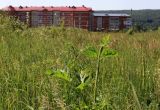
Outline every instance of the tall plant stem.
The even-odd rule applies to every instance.
[[[97,61],[96,70],[95,77],[94,90],[94,103],[96,103],[96,99],[97,91],[97,82],[100,68],[100,62],[101,54],[103,50],[104,46],[101,46],[99,50],[99,52],[97,57]]]

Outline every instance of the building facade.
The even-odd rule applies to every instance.
[[[72,6],[60,7],[52,7],[54,6],[47,7],[41,6],[43,7],[29,7],[25,6],[25,7],[20,6],[18,7],[9,6],[4,8],[1,10],[8,12],[9,15],[14,16],[21,21],[28,24],[31,27],[46,26],[50,26],[55,25],[53,26],[58,26],[63,22],[65,27],[73,27],[91,30],[92,31],[101,31],[105,30],[106,31],[110,31],[119,30],[131,27],[132,23],[131,17],[129,15],[125,14],[113,14],[101,13],[97,13],[97,12],[92,10],[92,8],[87,7],[83,6],[79,7]]]
[[[103,12],[100,13],[95,11],[94,13],[93,11],[93,23],[92,30],[95,31],[97,30],[102,31],[104,30],[109,31],[116,31],[130,28],[132,25],[132,20],[130,16],[131,15],[125,14],[110,14]]]

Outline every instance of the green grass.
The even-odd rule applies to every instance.
[[[65,69],[66,67],[70,69],[70,73],[75,74],[73,73],[79,72],[84,69],[95,77],[96,65],[96,59],[85,58],[85,56],[75,57],[79,50],[83,49],[89,45],[95,46],[97,49],[100,39],[107,34],[106,33],[90,32],[83,30],[59,27],[60,28],[52,27],[30,28],[29,29],[22,25],[9,20],[9,18],[2,19],[1,15],[0,22],[0,109],[3,110],[84,110],[88,110],[92,109],[99,110],[160,110],[160,31],[140,33],[134,33],[132,36],[125,33],[109,33],[111,39],[109,47],[117,51],[119,56],[115,57],[111,57],[103,59],[101,61],[97,85],[97,104],[94,104],[93,90],[92,86],[87,87],[82,91],[75,90],[75,87],[79,84],[76,80],[70,84],[63,80],[46,74],[46,71],[51,68]],[[71,50],[72,46],[75,50]],[[94,84],[94,81],[90,83]]]

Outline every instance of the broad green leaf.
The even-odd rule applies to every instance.
[[[96,58],[97,57],[97,53],[96,48],[92,47],[89,47],[83,50],[83,54],[88,57]]]
[[[103,46],[107,46],[109,44],[110,40],[109,34],[108,36],[103,37],[101,40],[100,45]]]
[[[81,84],[77,86],[77,89],[83,90],[85,87],[86,86],[85,83],[81,83]]]
[[[118,55],[117,51],[110,49],[105,49],[104,51],[103,49],[102,56],[105,57],[109,57]]]
[[[67,72],[61,71],[62,70],[58,70],[54,72],[54,76],[58,78],[60,78],[70,82],[71,80],[71,79]]]
[[[71,79],[67,72],[66,72],[62,70],[56,70],[48,69],[46,72],[47,75],[52,75],[58,78],[59,78],[63,79],[67,81],[71,81]]]
[[[49,68],[46,72],[47,75],[53,75],[53,71],[50,69]]]
[[[84,82],[87,82],[89,80],[89,76],[87,76],[84,78]]]

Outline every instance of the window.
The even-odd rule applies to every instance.
[[[125,24],[123,25],[127,25],[126,26],[128,25],[131,26],[132,24],[132,19],[130,18],[126,18],[123,23]]]
[[[119,30],[119,24],[120,26],[119,17],[110,17],[109,20],[109,30]]]

